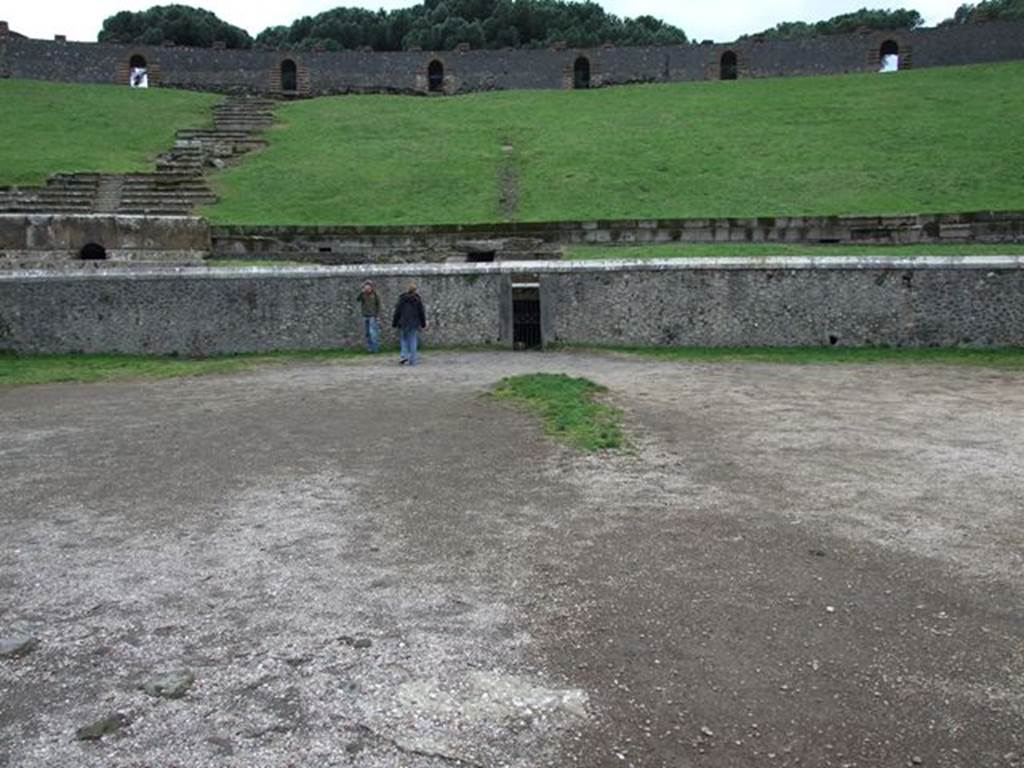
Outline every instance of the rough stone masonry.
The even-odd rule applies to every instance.
[[[635,262],[350,266],[332,267],[94,271],[85,273],[15,272],[0,275],[0,348],[18,352],[108,352],[203,355],[245,352],[356,347],[363,343],[355,297],[365,278],[375,279],[387,310],[410,280],[419,283],[432,328],[426,335],[427,344],[512,346],[512,284],[537,283],[544,343],[730,346],[1018,346],[1024,344],[1024,257],[780,257],[760,259],[730,258]]]

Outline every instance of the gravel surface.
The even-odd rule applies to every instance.
[[[962,367],[699,364],[591,354],[427,353],[417,368],[399,367],[391,356],[328,364],[295,364],[207,378],[0,389],[0,639],[25,649],[0,657],[0,765],[21,766],[672,766],[1017,766],[1024,747],[1024,374]],[[546,440],[532,417],[481,394],[502,376],[533,371],[568,372],[609,386],[609,398],[625,410],[632,451],[583,456]]]

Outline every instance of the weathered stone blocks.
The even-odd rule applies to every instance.
[[[374,278],[384,302],[385,341],[393,341],[389,311],[410,280],[417,282],[426,302],[431,329],[425,336],[426,344],[511,346],[511,283],[518,279],[539,280],[545,341],[584,344],[735,346],[1024,346],[1024,257],[814,258],[702,259],[639,263],[574,263],[568,262],[223,270],[0,274],[0,349],[21,352],[112,352],[199,355],[262,351],[357,347],[363,343],[356,297],[362,279]]]

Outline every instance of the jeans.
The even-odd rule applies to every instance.
[[[409,329],[400,329],[400,359],[407,361],[409,365],[415,365],[417,356],[418,332],[418,328],[414,327]]]
[[[377,353],[379,350],[379,345],[380,331],[378,319],[374,316],[363,317],[364,323],[364,332],[367,351],[371,353]]]

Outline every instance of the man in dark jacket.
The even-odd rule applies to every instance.
[[[419,329],[427,330],[427,324],[424,304],[417,291],[417,286],[413,282],[401,296],[396,306],[393,317],[392,326],[399,330],[400,342],[400,364],[416,365],[417,356],[418,334]]]

